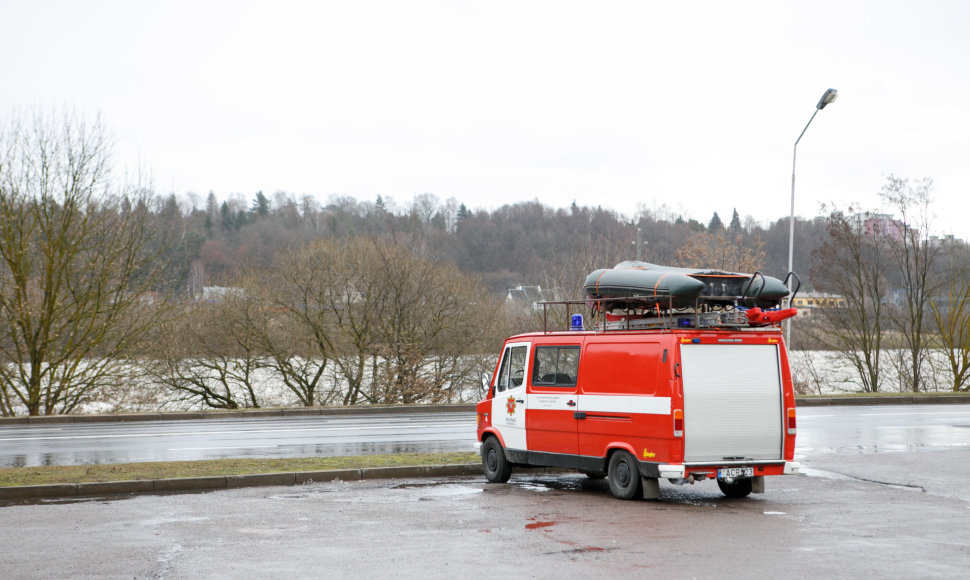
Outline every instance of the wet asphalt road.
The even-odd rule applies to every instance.
[[[473,413],[446,412],[338,417],[291,417],[49,425],[0,425],[0,467],[11,467],[214,459],[233,457],[258,458],[355,455],[406,452],[472,451],[475,437],[475,417]],[[910,405],[904,406],[832,407],[799,408],[798,454],[905,452],[926,447],[937,449],[970,448],[970,405]]]
[[[119,422],[52,425],[0,425],[0,467],[25,467],[47,465],[74,465],[237,458],[265,458],[360,455],[408,452],[474,451],[475,431],[475,413],[444,412],[378,415],[257,418]]]
[[[201,494],[160,495],[0,506],[0,570],[9,578],[60,577],[172,578],[305,577],[449,578],[473,574],[545,578],[644,576],[798,578],[966,578],[970,554],[970,410],[967,406],[922,407],[854,407],[844,421],[842,410],[820,409],[800,414],[798,455],[808,475],[768,478],[767,493],[740,500],[724,499],[712,481],[677,487],[663,481],[659,501],[623,502],[612,498],[603,482],[591,482],[579,475],[516,474],[509,485],[486,484],[482,478],[346,482],[219,491]]]

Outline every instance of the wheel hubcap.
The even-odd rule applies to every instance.
[[[497,468],[497,461],[496,456],[494,450],[490,450],[487,455],[486,460],[486,464],[489,470],[494,472]]]
[[[628,485],[630,481],[630,475],[629,466],[625,463],[620,463],[617,467],[617,483],[624,487]]]

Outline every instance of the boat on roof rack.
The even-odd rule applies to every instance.
[[[544,331],[548,331],[547,306],[564,305],[571,330],[582,330],[587,327],[581,319],[577,325],[571,306],[585,306],[592,310],[591,330],[672,329],[679,328],[724,328],[741,329],[776,325],[797,313],[794,308],[782,308],[782,300],[789,295],[787,284],[792,278],[797,284],[791,296],[796,295],[802,283],[792,271],[783,281],[757,272],[750,274],[717,270],[668,267],[637,261],[625,261],[610,269],[598,269],[588,275],[583,286],[584,300],[537,302],[543,306]]]
[[[703,304],[732,304],[740,301],[746,306],[769,308],[778,307],[782,299],[788,295],[786,282],[757,272],[753,274],[723,271],[714,269],[696,269],[662,266],[640,261],[623,261],[613,268],[595,270],[587,276],[583,288],[586,298],[653,298],[662,306],[669,303],[676,308],[692,307],[699,301]]]

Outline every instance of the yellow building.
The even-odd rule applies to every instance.
[[[808,317],[812,315],[814,309],[823,308],[837,308],[847,306],[847,301],[840,295],[828,294],[812,292],[802,294],[798,294],[792,302],[792,306],[799,310],[798,317]]]

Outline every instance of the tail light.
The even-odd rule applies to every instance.
[[[673,415],[673,419],[674,437],[683,437],[684,427],[684,416],[682,410],[679,409],[674,411]]]
[[[790,435],[795,435],[796,431],[796,408],[787,408],[787,433]]]

